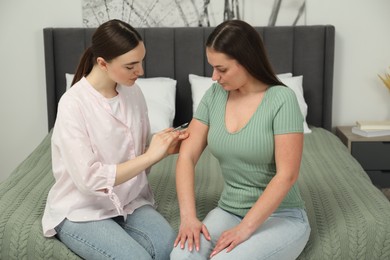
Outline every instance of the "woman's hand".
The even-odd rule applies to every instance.
[[[152,161],[156,162],[162,159],[168,155],[176,152],[177,153],[180,147],[181,140],[182,140],[188,137],[188,133],[183,132],[179,131],[173,131],[173,128],[168,128],[153,135],[147,151],[146,152],[152,159]]]
[[[252,232],[248,229],[244,227],[240,226],[240,224],[235,227],[222,233],[222,234],[218,240],[210,256],[210,258],[211,258],[226,248],[226,252],[229,252],[233,250],[236,246],[245,241],[251,236]]]
[[[171,144],[168,150],[168,154],[174,154],[179,152],[181,143],[184,139],[188,138],[189,134],[186,130],[182,130],[178,131],[174,131],[180,134],[179,135],[178,140],[177,140]]]
[[[180,248],[183,249],[187,240],[188,244],[188,248],[190,252],[191,251],[193,250],[194,243],[195,244],[195,248],[198,252],[199,251],[200,245],[200,236],[202,232],[203,234],[207,240],[210,240],[211,238],[206,226],[196,218],[195,218],[184,221],[182,221],[179,230],[177,237],[174,243],[174,247],[176,247],[180,242]]]

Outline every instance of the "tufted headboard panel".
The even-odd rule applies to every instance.
[[[331,25],[317,25],[315,26],[290,26],[268,27],[256,27],[265,44],[268,55],[276,73],[291,72],[295,75],[303,75],[303,85],[305,99],[308,105],[307,123],[311,125],[331,130],[332,114],[332,100],[335,28]],[[191,119],[192,115],[192,108],[191,89],[188,79],[189,74],[211,76],[212,68],[208,65],[205,55],[205,41],[213,28],[207,27],[181,27],[177,28],[137,28],[143,38],[147,51],[144,63],[145,77],[169,77],[177,80],[176,111],[174,125],[178,125]],[[89,46],[94,28],[43,28],[44,39],[48,118],[49,130],[54,126],[57,110],[58,101],[66,88],[65,73],[74,73],[82,53]]]

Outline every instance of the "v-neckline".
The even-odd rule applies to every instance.
[[[254,112],[250,117],[249,119],[241,128],[234,132],[229,131],[227,127],[226,120],[226,116],[227,104],[230,92],[228,91],[226,91],[224,111],[223,114],[223,118],[224,126],[225,130],[228,134],[233,135],[237,134],[244,130],[250,123],[252,120],[252,119],[260,109],[262,106],[267,95],[267,93],[270,87],[268,87],[264,92],[263,96],[256,108]]]

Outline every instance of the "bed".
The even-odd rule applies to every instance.
[[[335,28],[330,25],[310,26],[256,27],[263,39],[272,64],[278,74],[290,72],[296,77],[302,74],[303,94],[304,100],[308,107],[306,120],[312,132],[305,134],[303,157],[298,184],[306,206],[312,230],[309,241],[298,259],[390,259],[390,202],[371,182],[367,174],[332,132],[332,98]],[[43,238],[41,220],[47,194],[54,180],[51,172],[50,131],[54,125],[59,99],[66,89],[66,73],[73,73],[83,50],[88,46],[94,29],[90,28],[45,28],[43,31],[45,54],[48,119],[48,134],[37,147],[10,175],[0,186],[0,259],[80,259],[56,238]],[[204,53],[204,43],[212,28],[139,28],[147,49],[147,53],[144,64],[146,79],[169,78],[175,80],[174,107],[175,111],[172,125],[176,126],[190,120],[193,112],[194,83],[189,81],[189,74],[193,74],[205,79],[211,75],[211,69],[207,64]],[[179,225],[179,210],[175,187],[175,162],[178,156],[172,155],[152,167],[149,176],[150,183],[154,192],[158,210],[169,222],[176,231]],[[216,160],[206,148],[196,168],[196,202],[198,215],[201,220],[217,204],[223,183],[219,166]]]

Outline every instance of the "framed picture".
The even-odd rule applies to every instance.
[[[82,7],[83,23],[84,27],[96,27],[108,20],[113,19],[120,19],[129,23],[135,27],[180,27],[215,26],[225,20],[238,19],[244,20],[255,26],[301,25],[306,25],[306,15],[305,0],[207,0],[111,0],[83,0]]]

